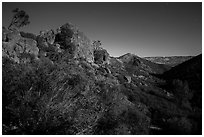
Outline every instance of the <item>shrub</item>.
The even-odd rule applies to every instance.
[[[170,119],[169,119],[167,123],[167,127],[166,131],[167,130],[169,134],[176,135],[182,135],[191,134],[192,125],[190,121],[186,118],[185,117],[179,118],[175,118],[177,117]]]
[[[4,58],[3,61],[3,70],[2,75],[3,81],[3,97],[4,95],[3,104],[3,116],[4,118],[3,123],[7,128],[3,129],[3,134],[33,134],[39,130],[45,128],[41,125],[45,119],[44,120],[43,114],[43,110],[45,110],[46,105],[49,100],[50,92],[50,87],[49,83],[47,79],[49,72],[53,70],[53,66],[42,62],[36,63],[17,64],[9,60]]]
[[[35,34],[29,33],[28,33],[21,31],[20,34],[22,37],[33,39],[33,40],[37,40],[37,36]]]

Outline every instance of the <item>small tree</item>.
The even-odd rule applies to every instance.
[[[29,15],[28,14],[27,15],[25,11],[21,10],[20,10],[17,8],[12,11],[14,14],[14,15],[10,24],[8,28],[9,29],[16,28],[14,29],[19,29],[19,28],[29,24],[30,23],[29,19]]]

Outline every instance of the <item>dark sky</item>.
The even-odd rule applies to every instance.
[[[54,30],[67,22],[70,22],[74,24],[92,40],[101,40],[105,49],[107,49],[111,56],[119,56],[129,52],[141,56],[161,56],[184,55],[199,55],[202,51],[202,3],[152,3],[140,3],[136,2],[130,3],[98,3],[100,2],[92,3],[89,2],[85,3],[30,3],[32,2],[24,3],[7,3],[3,2],[2,7],[2,20],[3,26],[8,27],[13,15],[11,11],[17,7],[26,11],[29,15],[31,24],[21,29],[24,31],[39,34],[39,30],[54,29]]]

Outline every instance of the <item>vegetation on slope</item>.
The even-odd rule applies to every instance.
[[[163,64],[158,64],[151,62],[132,54],[126,54],[118,58],[110,57],[107,51],[102,48],[102,43],[98,41],[91,42],[84,34],[71,24],[67,23],[58,29],[56,34],[53,30],[47,31],[42,31],[39,35],[3,28],[2,37],[2,114],[3,118],[2,125],[3,134],[40,134],[44,135],[57,134],[100,135],[123,134],[127,135],[132,134],[201,134],[201,99],[201,72],[201,57],[199,56],[188,61],[172,69],[168,66]],[[200,86],[194,86],[195,84]]]

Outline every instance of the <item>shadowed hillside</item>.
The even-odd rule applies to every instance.
[[[175,67],[171,69],[171,70],[164,73],[163,76],[166,80],[171,81],[177,81],[175,80],[185,81],[185,82],[189,88],[190,89],[189,92],[192,92],[193,96],[191,100],[192,103],[197,107],[202,108],[201,104],[202,100],[202,54],[199,55]]]

